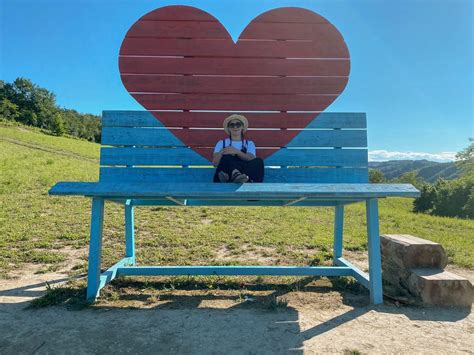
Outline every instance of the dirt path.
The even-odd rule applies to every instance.
[[[364,354],[397,353],[452,354],[457,353],[473,353],[474,327],[474,317],[469,310],[442,308],[399,307],[388,303],[382,306],[371,307],[359,299],[329,289],[324,292],[289,292],[285,296],[288,306],[272,310],[254,306],[251,301],[236,301],[235,293],[205,291],[199,294],[179,290],[171,293],[175,296],[146,307],[131,309],[126,307],[144,305],[140,297],[141,289],[122,305],[105,304],[96,308],[77,311],[68,310],[64,307],[49,307],[38,310],[24,309],[29,300],[42,294],[46,282],[60,282],[67,278],[64,273],[38,275],[28,278],[24,275],[17,279],[2,281],[0,285],[0,354],[45,354],[56,353],[67,354],[132,353],[195,353],[257,354],[300,353],[349,353],[354,350]]]

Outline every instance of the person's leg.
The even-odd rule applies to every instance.
[[[246,162],[245,166],[242,170],[242,174],[243,173],[249,176],[250,180],[250,182],[263,182],[264,174],[264,163],[262,159],[260,158],[256,158],[252,160],[247,162]]]
[[[214,182],[222,182],[226,174],[229,178],[231,180],[232,175],[236,169],[241,171],[244,162],[239,158],[235,156],[231,155],[223,155],[214,175]]]

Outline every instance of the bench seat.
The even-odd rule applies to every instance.
[[[333,184],[297,183],[224,184],[208,183],[128,183],[80,182],[59,182],[48,193],[52,195],[76,195],[92,197],[132,199],[141,198],[168,198],[191,199],[273,199],[293,199],[338,200],[344,202],[345,200],[379,198],[394,196],[407,197],[416,197],[420,194],[411,184],[349,184],[337,183]]]

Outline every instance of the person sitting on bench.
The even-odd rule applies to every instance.
[[[232,114],[225,119],[223,123],[223,127],[229,138],[218,141],[214,149],[213,164],[217,168],[214,177],[214,182],[232,182],[236,183],[255,182],[262,182],[264,175],[264,164],[262,159],[256,157],[256,148],[254,142],[243,137],[248,128],[248,121],[245,116],[237,114]]]

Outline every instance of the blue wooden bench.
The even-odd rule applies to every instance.
[[[379,240],[378,199],[393,196],[416,197],[419,192],[411,185],[368,185],[368,157],[365,113],[322,113],[344,89],[348,81],[350,68],[349,52],[341,34],[328,20],[310,10],[299,8],[284,8],[270,10],[253,19],[235,43],[220,22],[210,14],[196,8],[185,6],[168,6],[154,10],[140,18],[128,31],[120,49],[119,66],[123,85],[148,112],[107,111],[103,113],[100,179],[96,182],[60,182],[50,190],[50,195],[79,195],[92,198],[92,208],[87,297],[91,301],[98,296],[100,289],[118,275],[298,275],[353,276],[370,290],[371,302],[382,303],[381,266]],[[190,206],[335,206],[334,249],[334,267],[244,266],[137,266],[135,262],[134,207],[151,205]],[[214,171],[210,164],[214,143],[223,138],[222,121],[232,112],[245,113],[251,127],[246,138],[256,141],[258,155],[265,160],[265,182],[260,184],[216,184],[211,182]],[[369,276],[342,258],[344,205],[361,201],[366,204],[369,260]],[[112,201],[125,205],[126,256],[101,274],[101,253],[104,201]]]
[[[201,154],[196,153],[197,148],[185,145],[170,132],[183,127],[165,128],[150,112],[104,111],[103,117],[100,177],[98,182],[59,182],[48,192],[52,195],[78,195],[92,198],[92,205],[87,296],[89,300],[96,299],[102,287],[119,275],[239,275],[352,276],[369,289],[371,301],[375,304],[383,303],[379,233],[378,199],[392,196],[415,197],[420,193],[412,186],[407,184],[368,184],[368,161],[365,113],[322,113],[285,146],[265,159],[265,182],[258,184],[220,184],[211,182],[214,170],[206,157],[215,141],[211,138],[207,147],[201,147]],[[137,266],[135,262],[135,243],[134,210],[136,206],[326,206],[335,207],[334,238],[334,267],[279,266]],[[369,275],[358,269],[343,257],[343,233],[344,205],[360,202],[366,203],[369,264]],[[126,249],[124,258],[101,273],[101,257],[102,231],[105,200],[122,204],[125,209],[125,237]],[[248,114],[250,122],[256,121],[253,116],[278,115],[273,113]],[[197,116],[204,113],[180,113]]]

